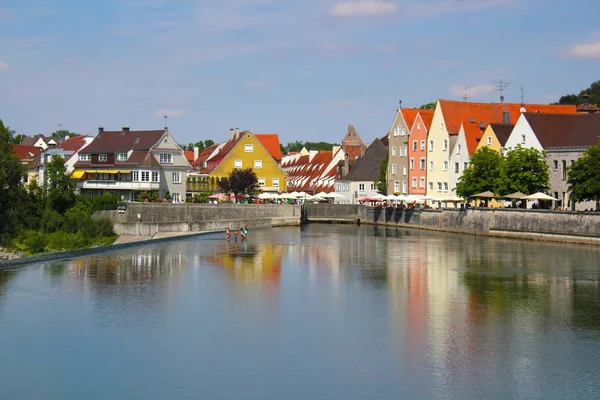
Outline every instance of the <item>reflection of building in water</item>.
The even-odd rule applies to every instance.
[[[249,284],[260,283],[279,287],[280,281],[282,258],[285,250],[285,246],[278,246],[270,244],[250,244],[244,240],[240,242],[227,242],[227,251],[208,255],[208,261],[214,264],[224,267],[231,279],[244,284]]]
[[[74,278],[84,279],[91,278],[99,282],[111,284],[144,283],[159,281],[181,271],[187,264],[187,255],[173,252],[167,246],[143,248],[134,253],[126,253],[110,254],[77,259],[68,264],[68,270]]]

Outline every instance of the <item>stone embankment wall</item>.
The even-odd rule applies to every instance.
[[[117,210],[99,211],[93,215],[97,217],[107,216],[114,222],[115,232],[120,235],[134,235],[151,237],[160,232],[181,233],[217,231],[222,231],[228,228],[236,229],[242,226],[249,228],[261,228],[291,225],[300,225],[302,220],[302,206],[280,205],[239,205],[169,204],[128,204],[128,209],[121,213]]]
[[[434,230],[481,235],[562,242],[600,245],[600,213],[587,213],[558,211],[482,208],[476,208],[464,210],[454,209],[432,209],[420,210],[358,206],[310,204],[306,206],[306,220],[316,222],[337,222],[360,223]]]

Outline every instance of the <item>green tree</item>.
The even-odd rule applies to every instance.
[[[203,142],[203,148],[206,148],[214,145],[216,143],[213,140],[209,139],[208,139]]]
[[[533,148],[527,148],[519,145],[515,148],[509,150],[506,154],[502,163],[501,174],[498,189],[499,194],[503,195],[519,191],[527,195],[539,192],[543,192],[549,190],[549,177],[548,166],[545,160],[545,153]]]
[[[252,196],[257,194],[260,191],[256,174],[250,167],[246,169],[234,169],[229,173],[227,178],[222,178],[219,182],[219,189],[226,193],[232,193],[237,196],[241,194]]]
[[[436,108],[437,102],[430,102],[432,103],[421,104],[423,105],[419,106],[419,109],[432,110]]]
[[[58,130],[52,133],[50,137],[55,138],[63,138],[67,136],[71,138],[71,137],[75,137],[80,136],[82,135],[68,130],[60,129],[62,130]]]
[[[46,206],[63,215],[68,209],[75,204],[75,193],[76,183],[67,173],[63,158],[54,154],[49,162],[45,166],[45,187],[47,195],[47,201]]]
[[[22,140],[27,136],[24,134],[16,134],[16,132],[15,131],[11,131],[11,138],[10,143],[13,144],[21,144]]]
[[[375,182],[376,184],[377,191],[383,194],[387,194],[387,174],[388,160],[388,156],[387,154],[385,158],[380,165],[380,174],[378,180]]]
[[[18,231],[20,224],[19,216],[23,199],[25,195],[25,190],[21,183],[21,179],[25,173],[24,167],[20,164],[19,160],[12,150],[11,143],[11,135],[8,128],[4,126],[2,120],[0,120],[0,242],[7,243],[14,235]]]
[[[600,80],[592,83],[589,88],[586,89],[579,92],[579,94],[570,94],[560,97],[558,104],[568,104],[579,105],[584,103],[583,95],[587,93],[589,96],[589,103],[595,105],[600,105]]]
[[[456,193],[458,196],[468,198],[475,194],[487,191],[495,192],[500,185],[500,180],[502,157],[498,152],[488,147],[483,147],[475,152],[472,156],[469,167],[464,170],[456,186]]]
[[[600,165],[600,142],[586,150],[582,157],[574,162],[568,169],[568,173],[567,180],[571,194],[571,199],[576,202],[587,201],[600,201],[600,181],[599,177]]]

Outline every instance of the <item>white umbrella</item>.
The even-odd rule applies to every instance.
[[[345,196],[339,194],[334,192],[330,193],[328,193],[322,196],[325,198],[335,199],[340,198],[345,198]]]
[[[401,194],[397,196],[396,195],[396,200],[401,201],[405,201],[407,200],[407,196],[406,196],[402,194]]]
[[[272,199],[273,194],[264,192],[264,193],[259,194],[258,197],[260,199]]]
[[[398,196],[394,195],[395,194],[391,194],[386,197],[387,200],[396,201],[398,200]]]
[[[422,198],[415,195],[408,195],[407,197],[406,195],[405,201],[410,202],[417,202],[422,201]]]
[[[464,199],[456,196],[454,196],[450,197],[444,198],[438,201],[445,202],[451,202],[460,203],[465,201]]]
[[[425,196],[421,198],[424,200],[436,200],[436,197],[429,195],[425,195]]]
[[[313,196],[309,194],[304,192],[300,192],[297,196],[297,198],[307,200],[309,200],[313,199]]]
[[[326,194],[325,192],[320,192],[316,194],[312,197],[315,199],[324,199]]]
[[[278,199],[296,199],[296,196],[294,196],[291,194],[285,193],[283,193],[277,196]]]
[[[300,197],[298,196],[302,194],[296,191],[294,191],[289,194],[295,197]]]
[[[523,197],[523,199],[528,200],[559,200],[555,198],[543,193],[539,192],[528,196]]]
[[[387,197],[381,194],[377,194],[377,195],[370,197],[370,199],[383,200],[387,200]]]

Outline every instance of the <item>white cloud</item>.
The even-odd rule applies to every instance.
[[[0,72],[5,71],[7,71],[11,69],[11,67],[6,63],[2,61],[0,61]]]
[[[181,117],[185,115],[186,111],[181,109],[162,109],[155,111],[153,115],[158,118],[162,118],[166,115],[170,118],[174,118]]]
[[[342,1],[335,4],[329,10],[329,16],[344,18],[363,17],[369,17],[389,15],[396,13],[400,8],[398,4],[392,1],[380,0],[358,0],[356,1]]]
[[[410,5],[405,7],[406,14],[410,16],[428,17],[466,12],[480,11],[494,8],[498,8],[523,4],[517,0],[426,0],[428,1],[411,2]]]
[[[582,44],[578,44],[569,49],[566,54],[568,57],[579,58],[600,58],[600,41],[596,43]]]
[[[465,88],[464,86],[454,84],[451,89],[451,93],[452,95],[461,97],[465,95],[465,94],[469,97],[480,97],[485,96],[495,91],[496,87],[490,84],[481,84]]]

